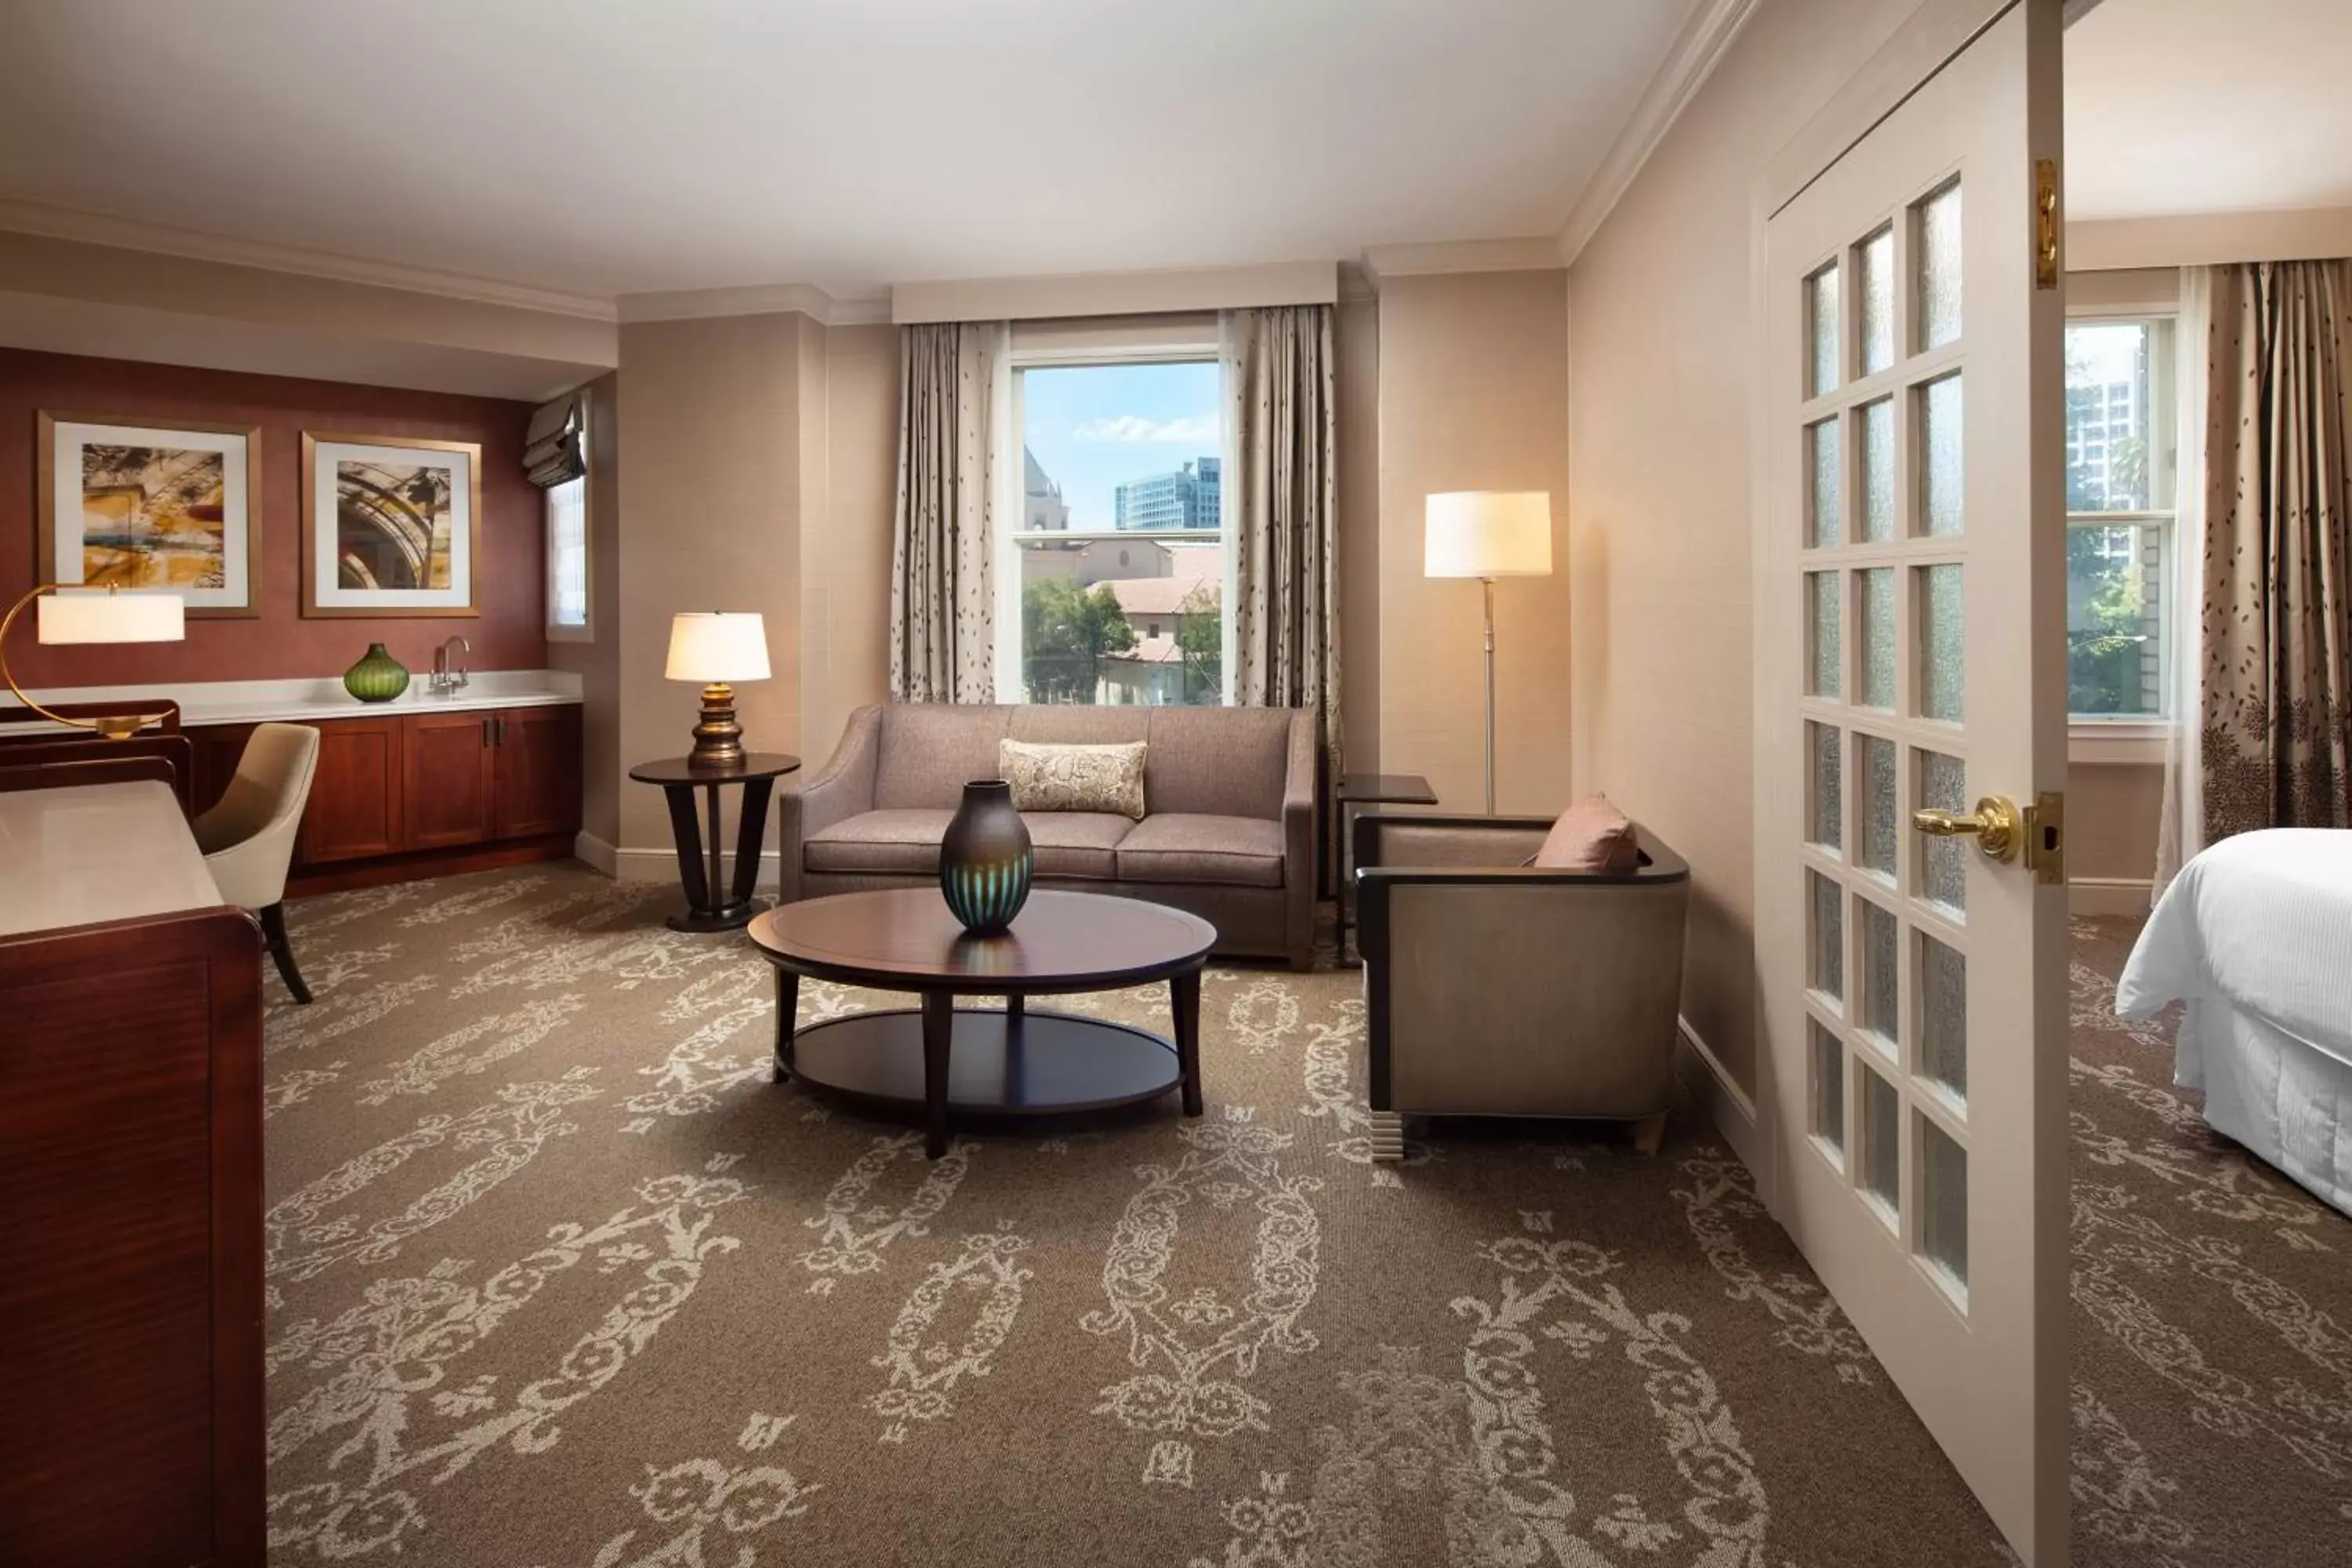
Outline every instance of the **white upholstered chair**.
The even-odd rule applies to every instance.
[[[194,821],[194,832],[223,900],[255,911],[260,919],[270,952],[284,982],[297,1001],[307,1005],[312,998],[295,964],[284,922],[282,902],[288,872],[315,771],[320,743],[319,731],[308,726],[264,722],[252,731],[224,798]]]

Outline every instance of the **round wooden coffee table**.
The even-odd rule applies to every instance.
[[[1148,1101],[1181,1087],[1184,1115],[1202,1114],[1198,1054],[1201,973],[1217,932],[1197,916],[1141,900],[1069,891],[1034,891],[1006,935],[975,938],[963,931],[935,888],[848,893],[796,902],[758,915],[747,933],[777,971],[776,1082],[789,1076],[866,1104],[922,1114],[929,1156],[946,1152],[950,1110],[1018,1116],[1097,1110]],[[1119,1023],[1061,1013],[1027,1011],[1027,998],[1139,986],[1165,980],[1169,984],[1175,1041]],[[794,1028],[799,981],[803,977],[920,995],[920,1007],[859,1014]],[[957,1008],[957,996],[1003,996],[1003,1010]]]

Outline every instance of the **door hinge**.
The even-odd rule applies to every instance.
[[[2063,792],[2047,791],[2039,794],[2035,805],[2025,811],[2024,858],[2027,867],[2034,872],[2038,882],[2047,885],[2065,884],[2065,803]]]
[[[2055,160],[2045,158],[2035,160],[2035,274],[2037,290],[2055,289],[2060,287],[2058,205],[2059,198],[2058,171]]]

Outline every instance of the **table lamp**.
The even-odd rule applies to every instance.
[[[137,711],[78,719],[58,714],[33,700],[16,682],[5,661],[5,638],[26,606],[37,601],[37,640],[43,645],[163,642],[184,640],[185,600],[172,593],[122,593],[114,588],[89,589],[50,584],[37,585],[17,600],[0,622],[0,677],[23,707],[58,724],[93,731],[110,739],[125,739],[136,733],[154,715]]]
[[[1484,584],[1485,621],[1485,731],[1486,812],[1491,816],[1496,810],[1495,756],[1495,655],[1494,581],[1500,576],[1549,576],[1552,571],[1550,509],[1549,492],[1473,492],[1432,493],[1426,497],[1424,575],[1433,578],[1478,578]]]
[[[691,765],[714,768],[740,767],[745,757],[740,727],[736,721],[731,682],[769,679],[771,672],[762,616],[757,613],[689,612],[674,616],[665,677],[672,680],[702,683],[701,708],[688,760]]]

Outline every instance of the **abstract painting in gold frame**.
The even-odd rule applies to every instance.
[[[416,438],[307,432],[302,437],[303,552],[302,614],[307,617],[476,616],[480,500],[478,444]]]
[[[37,418],[36,499],[38,581],[108,585],[128,592],[173,592],[184,598],[189,616],[254,617],[260,610],[260,435],[257,426],[43,412]]]

